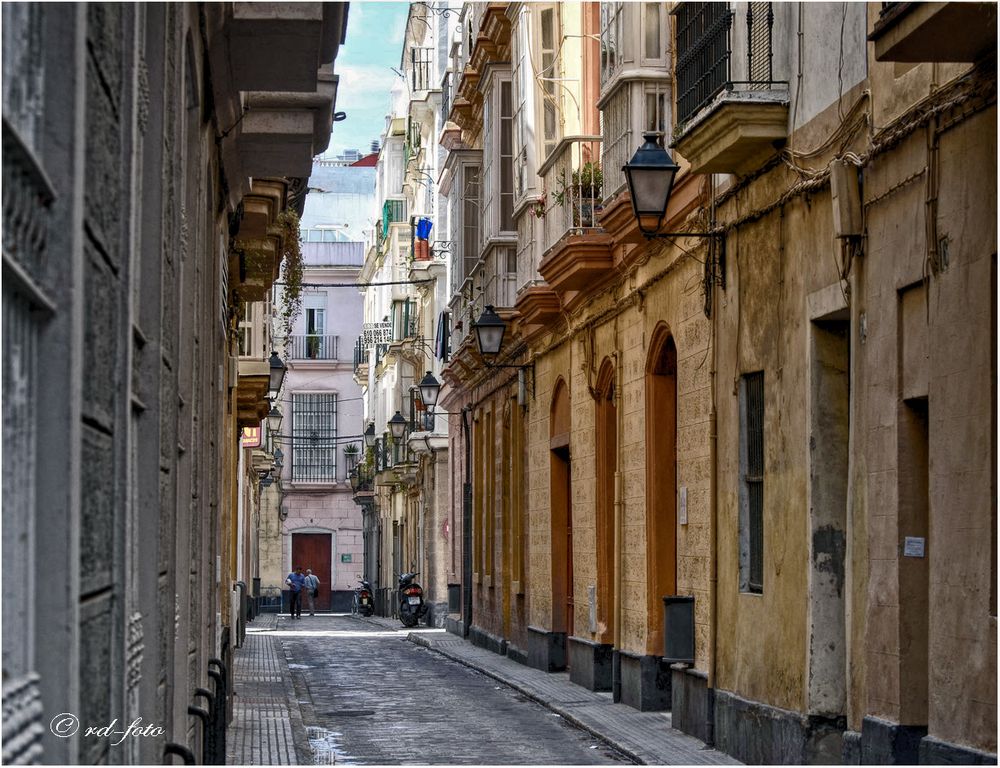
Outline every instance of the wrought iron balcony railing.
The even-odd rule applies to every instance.
[[[728,3],[713,2],[697,3],[680,3],[673,13],[676,17],[676,40],[677,122],[682,125],[709,103],[723,90],[731,90],[736,84],[752,89],[767,88],[774,84],[772,38],[774,16],[771,2],[748,2],[746,19],[747,29],[746,71],[744,80],[733,80],[731,27],[735,16]]]
[[[339,337],[313,334],[306,335],[294,335],[289,338],[289,355],[292,360],[338,360]]]
[[[434,86],[432,79],[433,61],[433,48],[411,48],[411,78],[412,92],[431,90]]]
[[[356,341],[354,349],[354,357],[353,361],[355,374],[361,366],[368,364],[368,352],[367,348],[363,343],[363,338],[359,337]]]
[[[543,253],[570,231],[598,228],[597,215],[602,200],[603,178],[600,160],[602,141],[600,136],[577,136],[563,139],[543,166],[541,172],[546,190],[551,190],[545,204]]]
[[[448,71],[445,75],[442,83],[441,106],[441,123],[442,127],[448,121],[450,113],[452,97],[452,72]]]

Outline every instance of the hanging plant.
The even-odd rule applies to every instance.
[[[544,193],[538,197],[537,201],[533,202],[529,210],[534,217],[540,219],[545,217],[547,208],[546,210],[547,195]]]
[[[276,221],[281,233],[283,245],[282,260],[282,274],[283,289],[279,313],[283,337],[290,337],[293,325],[301,310],[303,271],[300,234],[300,224],[298,215],[294,210],[288,209],[279,214]]]

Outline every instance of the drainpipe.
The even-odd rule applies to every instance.
[[[710,289],[712,293],[712,310],[710,342],[712,346],[712,366],[710,372],[710,388],[711,406],[709,422],[710,462],[710,573],[709,592],[711,624],[709,635],[709,665],[707,685],[706,720],[705,724],[706,746],[715,746],[714,729],[714,694],[716,685],[718,618],[718,502],[717,481],[718,467],[717,444],[717,386],[718,352],[717,348],[719,311],[716,282],[713,278]],[[715,174],[710,174],[711,212],[712,227],[715,225]]]
[[[472,494],[471,482],[472,462],[471,429],[469,423],[469,406],[464,406],[461,412],[465,454],[465,469],[463,487],[462,513],[463,526],[462,535],[463,551],[462,574],[463,596],[463,637],[468,637],[472,621],[472,510],[471,500]]]
[[[621,702],[621,661],[620,650],[621,646],[622,602],[622,568],[623,556],[622,549],[624,544],[623,527],[622,439],[623,433],[623,365],[622,356],[617,349],[615,355],[616,360],[615,397],[617,423],[616,450],[616,468],[614,479],[614,586],[615,600],[612,665],[612,693],[614,702]],[[619,342],[618,323],[618,316],[615,316],[615,341],[617,347]]]

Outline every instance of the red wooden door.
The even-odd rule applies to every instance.
[[[331,603],[331,574],[332,536],[328,533],[292,533],[292,568],[301,567],[304,573],[309,568],[320,580],[318,596],[316,600],[316,610],[329,611]],[[309,604],[303,598],[303,609]]]

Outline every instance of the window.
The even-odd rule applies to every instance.
[[[542,86],[543,106],[543,145],[546,157],[555,147],[559,139],[557,79],[559,75],[558,63],[556,58],[559,48],[557,7],[552,6],[540,11],[541,51],[542,58],[540,75]]]
[[[740,440],[740,486],[739,490],[740,550],[740,588],[742,592],[763,593],[763,512],[764,490],[764,375],[762,371],[744,375],[741,379],[739,392]]]
[[[644,58],[649,59],[660,59],[664,56],[661,39],[661,3],[648,2],[643,4],[643,22]]]
[[[602,86],[614,77],[621,65],[621,47],[623,35],[623,3],[618,2],[601,3],[601,32],[600,36],[601,48],[601,82]]]
[[[411,300],[393,301],[391,313],[392,333],[393,342],[397,342],[416,335],[417,303]]]
[[[513,161],[513,109],[512,86],[511,81],[502,81],[500,85],[499,144],[500,231],[510,232],[514,230],[513,217],[514,184]]]
[[[604,171],[604,194],[605,200],[609,199],[625,186],[625,177],[621,170],[634,151],[631,127],[631,88],[627,86],[617,89],[605,105],[601,113],[603,138],[602,147],[602,167]]]
[[[653,86],[645,91],[645,110],[644,131],[655,131],[667,135],[667,110],[666,93],[658,86]]]
[[[679,3],[673,12],[676,17],[676,57],[677,121],[683,122],[688,120],[719,93],[730,80],[730,63],[731,53],[730,30],[732,15],[728,3],[714,2],[696,3]]]
[[[480,235],[479,221],[480,217],[480,168],[473,166],[465,166],[464,170],[463,217],[462,227],[463,233],[463,266],[464,270],[463,279],[468,277],[472,272],[479,259]]]
[[[333,393],[293,393],[292,400],[292,482],[335,482],[337,478],[336,470],[337,450],[336,442],[337,430],[337,395]]]
[[[531,50],[529,40],[529,24],[530,14],[522,5],[512,38],[512,55],[511,53],[514,110],[513,111],[513,130],[514,180],[515,194],[518,198],[525,193],[529,185],[528,148],[533,140],[534,132],[529,130],[531,116],[528,107],[528,95],[533,93],[531,63],[525,58]]]
[[[243,302],[240,317],[238,329],[238,344],[239,356],[244,357],[252,356],[253,346],[253,326],[252,319],[253,315],[250,302]]]

